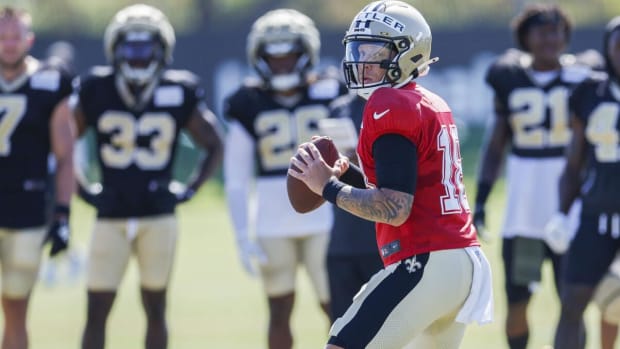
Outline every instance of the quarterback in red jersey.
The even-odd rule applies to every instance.
[[[367,99],[357,151],[362,168],[361,172],[343,157],[332,167],[327,166],[316,147],[310,144],[300,146],[297,153],[303,162],[294,157],[290,160],[300,171],[290,169],[289,174],[305,182],[313,191],[339,207],[363,218],[376,222],[377,242],[385,266],[361,290],[346,313],[333,324],[327,348],[401,348],[410,343],[422,348],[458,348],[468,322],[486,323],[492,321],[493,305],[490,267],[478,243],[462,181],[462,170],[457,129],[449,107],[440,97],[418,85],[412,80],[428,72],[430,64],[437,60],[430,57],[431,31],[423,16],[412,6],[400,1],[387,1],[370,2],[354,19],[344,39],[346,51],[343,67],[348,87]]]
[[[470,217],[470,212],[462,180],[462,171],[457,130],[449,108],[441,98],[411,81],[400,89],[378,89],[369,99],[365,110],[358,152],[368,183],[375,187],[386,188],[416,194],[410,212],[403,224],[396,226],[389,223],[377,222],[378,245],[386,266],[415,254],[438,250],[460,248],[479,245]],[[387,150],[385,155],[402,164],[409,163],[406,170],[385,175],[392,176],[410,173],[413,178],[417,177],[417,184],[405,179],[401,182],[412,187],[407,188],[381,183],[377,173],[382,160],[374,158],[382,145],[394,144],[392,150]],[[388,164],[388,168],[399,168],[400,164]],[[399,159],[406,154],[413,155],[408,159]],[[400,182],[399,178],[393,178],[392,183]],[[412,105],[416,106],[416,110],[410,110]]]

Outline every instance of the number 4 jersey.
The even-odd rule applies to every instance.
[[[168,187],[172,177],[172,166],[179,133],[203,101],[203,90],[199,88],[197,79],[191,72],[178,70],[166,70],[158,80],[146,85],[141,95],[136,97],[126,89],[126,85],[107,67],[96,67],[81,83],[79,90],[79,104],[85,117],[87,125],[96,131],[97,157],[101,171],[103,189],[96,203],[99,217],[112,218],[137,217],[173,213],[176,203],[175,196],[170,192]]]
[[[376,224],[378,246],[385,266],[416,254],[440,250],[460,248],[479,245],[471,218],[470,211],[464,186],[458,132],[448,105],[438,96],[413,82],[399,89],[391,88],[380,88],[371,95],[364,110],[363,122],[357,150],[363,170],[370,185],[376,185],[375,161],[372,150],[375,140],[385,134],[400,134],[416,145],[418,153],[418,174],[411,213],[406,222],[397,227],[381,223]]]
[[[620,209],[620,87],[614,79],[607,79],[604,74],[598,74],[585,81],[576,88],[570,99],[570,110],[584,123],[587,146],[587,173],[582,189],[583,213],[592,216],[602,213],[615,216],[614,233],[618,236],[618,216]]]

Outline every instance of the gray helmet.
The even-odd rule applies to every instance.
[[[143,84],[152,78],[164,66],[171,63],[175,42],[175,36],[174,29],[165,15],[159,10],[151,6],[140,4],[136,4],[124,8],[116,14],[106,28],[104,36],[104,49],[108,62],[118,69],[128,81]],[[146,66],[134,67],[127,62],[133,56],[139,59],[150,60]],[[134,42],[134,47],[127,46],[126,50],[119,49],[119,43]],[[155,44],[153,48],[144,45],[148,45],[149,41]]]
[[[306,73],[319,63],[320,39],[319,33],[312,19],[298,11],[291,9],[278,9],[267,12],[256,20],[253,24],[247,39],[247,56],[249,63],[256,71],[270,88],[277,90],[284,90],[296,87],[305,83]],[[288,54],[294,52],[301,53],[294,71],[289,74],[274,75],[265,60],[266,56],[275,56]]]
[[[345,58],[343,62],[344,73],[347,86],[351,89],[356,89],[360,96],[368,98],[373,91],[382,86],[400,87],[415,78],[426,74],[429,69],[429,65],[438,59],[430,57],[432,36],[430,28],[421,13],[412,6],[402,1],[390,0],[372,2],[361,10],[353,20],[343,40],[345,47]],[[376,60],[360,60],[360,49],[361,45],[369,45],[390,50],[393,58]],[[363,75],[365,67],[374,64],[386,70],[385,75],[381,81],[365,82]]]

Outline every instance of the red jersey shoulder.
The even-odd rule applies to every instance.
[[[422,100],[422,96],[414,89],[380,88],[372,94],[368,101],[364,110],[363,126],[365,131],[372,135],[372,138],[377,138],[384,134],[401,134],[405,136],[410,137],[417,127],[420,119],[421,111],[420,101]]]

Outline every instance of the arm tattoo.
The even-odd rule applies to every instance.
[[[413,195],[389,189],[358,189],[350,186],[347,186],[339,192],[337,199],[337,206],[359,217],[372,221],[396,225],[402,224],[409,216],[413,202]]]

